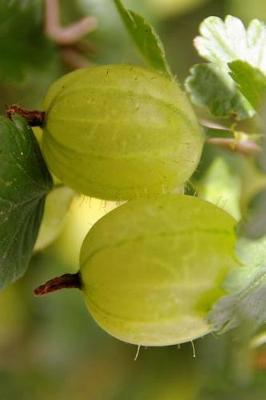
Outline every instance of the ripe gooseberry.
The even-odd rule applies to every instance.
[[[64,287],[79,286],[83,290],[86,304],[90,313],[101,327],[115,337],[123,341],[139,345],[152,346],[172,345],[189,341],[209,333],[212,329],[207,319],[208,313],[216,301],[225,294],[222,284],[228,273],[239,264],[235,256],[235,234],[234,230],[236,222],[229,214],[212,204],[198,198],[188,196],[168,194],[152,199],[133,200],[112,211],[97,222],[89,232],[83,243],[80,258],[80,272],[74,276],[68,275],[51,281],[36,290],[37,295]]]
[[[138,197],[146,197],[174,191],[190,178],[198,164],[203,146],[203,135],[187,97],[176,82],[155,71],[136,66],[124,65],[108,65],[91,68],[80,69],[64,76],[52,85],[44,101],[46,119],[42,141],[43,153],[50,169],[63,183],[78,192],[89,196],[113,200],[126,200]]]

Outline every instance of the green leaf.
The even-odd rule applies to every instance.
[[[209,17],[204,20],[200,26],[200,36],[196,37],[194,43],[199,55],[206,59],[209,63],[209,67],[205,66],[205,70],[201,69],[192,70],[192,76],[188,77],[187,86],[188,90],[192,93],[192,100],[201,105],[207,105],[215,116],[228,117],[235,114],[237,119],[251,118],[255,113],[255,107],[257,107],[257,92],[265,89],[259,89],[259,84],[264,85],[262,77],[266,70],[266,28],[264,23],[258,20],[253,20],[246,30],[240,19],[228,15],[224,21],[218,17]],[[239,83],[240,74],[248,71],[236,70],[232,79],[229,63],[240,59],[261,72],[260,76],[253,70],[253,79],[256,79],[256,87],[252,93],[249,83],[249,88],[247,88],[248,81],[245,85]],[[207,85],[203,93],[202,88],[209,74],[212,85]],[[247,93],[248,97],[244,98]],[[237,83],[234,82],[233,77]],[[201,91],[199,94],[199,87]]]
[[[256,19],[251,21],[251,22],[246,30],[245,27],[240,19],[229,15],[225,18],[225,22],[221,18],[212,16],[205,19],[200,26],[200,36],[197,37],[194,42],[196,48],[201,56],[214,64],[223,65],[235,60],[242,60],[247,62],[261,70],[266,72],[266,28],[265,23]]]
[[[130,35],[141,53],[149,65],[153,68],[162,72],[166,74],[172,78],[170,68],[166,59],[165,51],[162,43],[159,37],[152,26],[141,16],[136,13],[125,8],[120,0],[113,0],[121,17]]]
[[[216,332],[220,333],[224,333],[241,325],[244,325],[247,332],[251,335],[255,333],[259,328],[265,324],[266,316],[266,259],[266,236],[261,239],[256,241],[245,239],[240,239],[238,245],[238,252],[240,259],[244,265],[231,274],[228,278],[225,287],[230,293],[217,302],[209,314],[209,320]]]
[[[266,153],[265,140],[265,130],[263,124],[265,125],[265,113],[266,83],[266,77],[265,73],[244,61],[237,60],[228,64],[231,70],[231,75],[239,87],[241,91],[253,106],[258,109],[261,117],[263,129],[263,133],[260,143],[261,141],[262,152],[258,154],[258,163],[260,166],[261,170],[265,172],[265,157]],[[265,183],[259,192],[255,193],[249,201],[243,220],[240,225],[239,230],[241,236],[247,237],[255,239],[264,236],[266,233],[266,196]],[[252,180],[253,183],[255,178],[253,175]]]
[[[217,65],[209,63],[210,64],[200,64],[196,65],[191,69],[190,74],[185,83],[186,90],[190,95],[193,103],[199,106],[204,106],[208,107],[212,114],[217,117],[224,117],[237,116],[238,119],[243,119],[252,117],[254,115],[255,111],[250,104],[240,92],[237,88],[234,81],[224,69]]]
[[[234,80],[238,85],[242,93],[254,108],[259,108],[262,104],[265,99],[266,95],[266,75],[257,68],[254,67],[246,62],[238,60],[239,61],[234,61],[228,64],[231,71],[231,75]]]
[[[13,122],[1,116],[0,121],[0,226],[0,287],[3,287],[21,277],[26,270],[31,257],[34,244],[37,236],[43,213],[44,204],[46,195],[52,187],[52,180],[43,159],[37,142],[32,131],[27,125],[25,121],[19,117],[14,117]]]

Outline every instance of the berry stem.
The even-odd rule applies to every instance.
[[[55,291],[68,288],[76,288],[81,289],[81,282],[80,275],[81,274],[78,273],[74,274],[65,274],[59,277],[54,278],[48,281],[34,290],[34,294],[37,296],[42,296]]]
[[[40,111],[36,110],[28,110],[16,105],[11,105],[6,108],[6,114],[9,119],[11,119],[13,115],[17,114],[23,117],[28,122],[29,126],[34,127],[42,127],[44,123],[45,119],[45,112]]]

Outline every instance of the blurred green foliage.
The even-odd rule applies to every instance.
[[[141,349],[138,358],[134,360],[138,348],[115,340],[100,329],[88,315],[79,293],[71,290],[42,299],[35,299],[32,294],[33,288],[50,277],[69,271],[77,270],[78,248],[86,231],[106,206],[102,201],[91,205],[88,199],[78,199],[70,209],[69,220],[59,240],[45,250],[34,255],[28,274],[17,283],[0,293],[0,400],[84,400],[264,400],[266,396],[266,349],[262,346],[251,349],[228,334],[223,337],[209,336],[195,341],[196,359],[190,343],[178,347]],[[43,32],[43,9],[41,0],[0,0],[0,107],[3,112],[5,104],[19,103],[29,107],[40,107],[44,95],[50,83],[70,69],[62,60],[56,45],[46,38]],[[158,29],[165,45],[172,70],[183,81],[192,65],[200,61],[192,44],[192,40],[198,33],[199,23],[207,16],[213,15],[224,17],[229,12],[248,21],[255,17],[266,19],[266,6],[264,0],[236,0],[175,1],[176,5],[163,9],[163,0],[129,0],[125,3],[145,15]],[[61,0],[63,23],[68,23],[81,16],[88,14],[98,16],[99,28],[83,40],[91,49],[86,55],[92,63],[102,63],[141,62],[110,0],[79,0],[75,2]],[[232,157],[224,151],[207,146],[200,166],[191,184],[193,189],[201,191],[209,198],[217,196],[217,189],[222,193],[219,205],[224,202],[236,212],[236,192],[230,201],[226,195],[232,185],[239,185],[244,199],[249,197],[260,185],[260,178],[250,188],[248,176],[251,166],[243,168],[241,157]],[[228,178],[228,168],[232,171],[242,171],[241,182]],[[221,164],[227,166],[219,177],[213,159],[218,156]],[[77,221],[74,229],[69,228],[73,220]]]
[[[47,68],[47,65],[53,55],[53,46],[49,42],[43,33],[42,24],[42,0],[27,1],[15,0],[16,1],[4,0],[0,0],[0,7],[0,77],[1,81],[13,81],[18,82],[22,80],[25,74],[29,73],[33,70],[43,70]]]

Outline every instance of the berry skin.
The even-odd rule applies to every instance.
[[[46,115],[42,145],[44,156],[52,172],[66,185],[78,192],[94,197],[113,200],[126,200],[159,195],[165,192],[174,192],[190,178],[197,166],[201,155],[204,138],[194,113],[185,95],[177,83],[157,72],[136,66],[122,65],[110,65],[78,70],[64,76],[52,85],[44,101],[44,108]]]
[[[154,199],[144,199],[131,201],[110,212],[95,224],[86,237],[81,250],[80,263],[80,279],[88,310],[101,327],[115,337],[126,342],[147,346],[159,346],[177,344],[190,341],[211,332],[212,328],[207,321],[208,313],[216,301],[226,293],[222,285],[227,274],[239,264],[235,256],[235,221],[229,214],[208,202],[188,196],[165,195]]]

